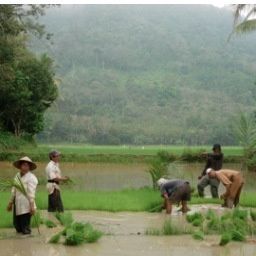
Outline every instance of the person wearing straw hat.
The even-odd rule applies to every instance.
[[[181,201],[182,207],[182,213],[186,213],[188,211],[187,202],[191,200],[191,190],[189,182],[184,180],[178,179],[174,179],[168,180],[164,178],[160,178],[157,182],[158,187],[161,193],[161,196],[165,199],[164,204],[166,208],[166,212],[167,214],[171,214],[172,210],[172,204],[174,203],[178,203],[178,205]]]
[[[35,175],[31,171],[37,168],[36,164],[28,157],[26,156],[21,158],[13,163],[14,167],[20,170],[16,175],[14,179],[17,183],[23,185],[25,190],[22,194],[22,188],[21,190],[16,187],[12,187],[12,195],[9,203],[6,209],[11,212],[13,208],[14,214],[13,222],[15,228],[18,233],[22,233],[25,235],[31,234],[30,224],[31,216],[35,214],[36,205],[35,204],[35,199],[36,189],[38,181]]]
[[[61,182],[65,182],[69,181],[69,178],[62,178],[61,175],[61,171],[59,167],[59,157],[62,153],[56,150],[57,149],[52,149],[49,153],[50,162],[47,165],[45,171],[46,169],[47,184],[46,186],[48,194],[48,212],[56,212],[54,211],[62,212],[64,211],[63,206],[62,199],[61,199],[59,183]]]
[[[224,204],[222,204],[222,207],[233,208],[233,206],[236,207],[239,203],[240,194],[244,184],[245,183],[243,175],[238,171],[234,170],[226,169],[222,169],[217,171],[211,168],[206,169],[206,174],[208,174],[210,178],[215,178],[219,180],[226,188],[226,192],[219,197],[224,200]]]

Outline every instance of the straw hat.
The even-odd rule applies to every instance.
[[[23,157],[13,163],[13,166],[17,168],[18,169],[20,169],[21,162],[28,162],[30,166],[30,170],[35,170],[37,167],[37,165],[33,162],[32,161],[29,157],[25,156],[26,157]]]

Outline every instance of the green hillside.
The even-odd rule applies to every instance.
[[[255,35],[245,36],[235,36],[227,43],[228,36],[231,31],[233,19],[231,11],[207,5],[64,5],[52,9],[39,21],[46,25],[46,29],[53,34],[53,44],[48,44],[37,41],[30,45],[38,53],[46,52],[56,60],[57,76],[62,81],[59,87],[60,96],[57,102],[57,108],[53,107],[46,113],[45,127],[44,132],[38,135],[38,140],[46,142],[62,141],[101,144],[154,144],[203,145],[218,142],[229,146],[236,143],[230,134],[230,128],[238,106],[247,113],[255,110],[254,96],[256,92],[255,80],[256,58]]]

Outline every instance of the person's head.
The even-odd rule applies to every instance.
[[[210,178],[214,178],[216,175],[215,174],[215,170],[211,169],[213,168],[208,168],[206,171],[206,175],[207,173]]]
[[[215,152],[220,152],[221,150],[221,145],[219,144],[214,144],[212,150]]]
[[[50,160],[55,161],[53,162],[58,162],[58,158],[60,154],[61,156],[61,152],[60,152],[55,149],[51,149],[53,150],[50,150],[49,155]]]
[[[161,179],[157,180],[157,185],[159,189],[160,189],[162,185],[166,183],[168,181],[164,178],[159,178]]]
[[[27,173],[29,171],[35,170],[37,167],[35,163],[33,162],[32,161],[29,157],[25,156],[18,160],[14,162],[13,161],[13,166],[20,170],[20,171],[22,175]]]

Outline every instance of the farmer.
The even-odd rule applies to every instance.
[[[36,177],[33,173],[29,172],[37,168],[36,164],[32,162],[32,160],[26,156],[18,160],[13,163],[14,167],[20,170],[14,178],[14,182],[20,185],[22,184],[25,190],[22,194],[22,189],[18,189],[16,186],[12,188],[12,195],[9,203],[6,209],[11,212],[13,208],[13,223],[15,228],[18,233],[22,233],[25,235],[31,234],[30,223],[31,215],[34,215],[36,207],[35,204],[35,197],[36,189],[38,182]]]
[[[201,175],[197,177],[200,180],[197,186],[199,196],[204,198],[204,188],[210,185],[210,189],[212,197],[213,198],[219,198],[218,194],[219,180],[215,179],[216,178],[211,178],[210,179],[208,175],[206,175],[206,171],[208,168],[212,168],[217,171],[221,169],[222,168],[223,158],[224,155],[221,151],[221,145],[219,144],[215,144],[212,149],[214,153],[210,153],[204,152],[200,155],[203,157],[206,157],[207,159],[206,163]]]
[[[181,201],[182,205],[182,212],[184,213],[188,212],[187,201],[190,201],[191,197],[191,191],[189,182],[185,181],[186,180],[176,179],[169,180],[162,178],[160,178],[157,182],[158,187],[161,193],[161,196],[165,199],[164,204],[166,208],[166,212],[167,214],[171,214],[172,210],[172,205],[174,202],[179,204]]]
[[[239,200],[240,194],[244,184],[244,179],[242,174],[238,171],[226,169],[222,169],[218,171],[215,170],[211,168],[210,168],[205,172],[212,178],[217,178],[226,188],[226,192],[219,197],[224,200],[224,205],[223,203],[222,207],[232,208],[233,206],[235,207],[239,204]]]
[[[61,172],[59,166],[59,156],[62,153],[54,149],[52,149],[49,153],[49,155],[50,161],[46,167],[47,186],[46,184],[46,186],[48,194],[48,212],[53,212],[57,211],[59,212],[63,212],[63,205],[60,193],[60,189],[59,184],[61,182],[66,182],[70,179],[68,178],[62,178],[61,176]]]

